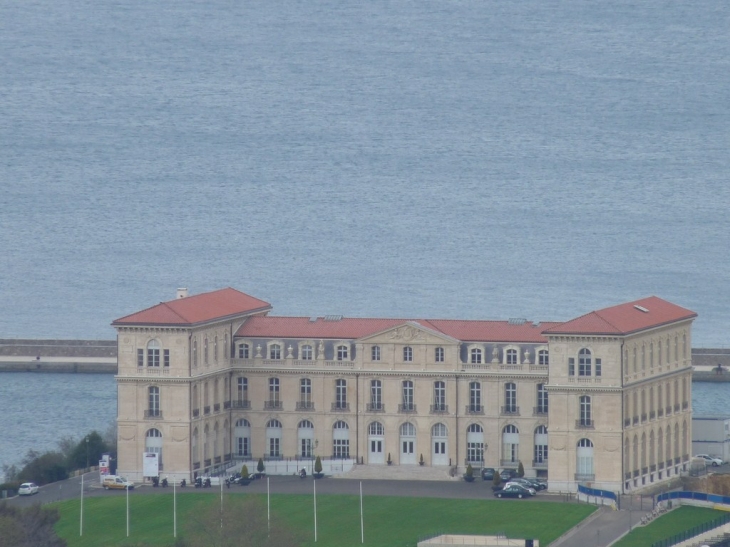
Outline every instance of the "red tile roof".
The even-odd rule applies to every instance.
[[[231,288],[226,288],[210,292],[160,303],[147,309],[121,318],[114,321],[112,326],[131,325],[180,325],[189,326],[231,316],[259,311],[265,311],[271,309],[271,304]]]
[[[512,324],[506,321],[431,320],[359,318],[346,318],[330,321],[320,317],[315,321],[305,317],[256,316],[248,319],[235,334],[239,337],[285,338],[314,339],[357,339],[373,335],[409,322],[416,323],[425,328],[462,341],[488,342],[547,343],[547,339],[541,334],[546,326],[553,326],[559,323],[545,323],[534,325],[530,321],[523,324]]]
[[[626,335],[642,330],[696,317],[696,313],[654,296],[642,299],[595,311],[543,331],[546,335],[559,334],[588,334],[611,335]]]

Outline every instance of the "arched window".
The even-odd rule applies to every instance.
[[[534,436],[534,452],[533,467],[538,467],[547,463],[548,457],[548,442],[547,427],[544,425],[540,425],[535,429]]]
[[[659,470],[663,469],[664,465],[664,446],[663,431],[661,427],[657,430],[657,442],[656,447],[657,449],[656,460],[659,465]]]
[[[204,461],[203,463],[204,467],[208,467],[211,465],[210,454],[210,449],[209,445],[210,441],[209,427],[210,426],[206,425],[203,432],[203,457]]]
[[[159,387],[153,386],[148,388],[148,409],[145,413],[145,417],[162,417],[160,406],[160,394]]]
[[[249,344],[245,343],[238,345],[238,358],[243,359],[249,359],[250,357],[250,348]]]
[[[156,340],[150,340],[147,345],[147,367],[160,367],[160,343]]]
[[[267,456],[270,458],[281,458],[281,447],[282,425],[277,419],[272,419],[267,424],[266,429],[267,445],[268,451]]]
[[[503,414],[519,414],[519,409],[517,405],[517,401],[516,384],[513,382],[507,382],[505,385],[505,404],[503,408]]]
[[[484,437],[482,425],[476,423],[472,423],[467,428],[467,449],[466,458],[468,463],[482,465],[484,454]]]
[[[469,404],[467,408],[467,413],[474,414],[479,414],[483,413],[483,410],[481,402],[481,383],[474,381],[469,383]]]
[[[641,474],[644,475],[648,472],[647,465],[647,442],[646,433],[644,432],[641,436],[640,454],[641,470]]]
[[[373,422],[369,425],[368,432],[369,435],[382,436],[384,435],[384,428],[381,422]]]
[[[308,420],[301,420],[298,425],[298,434],[299,456],[305,458],[309,458],[313,457],[314,424]]]
[[[341,420],[336,422],[333,427],[333,458],[342,458],[346,459],[349,458],[349,427],[347,423]]]
[[[502,460],[504,465],[515,464],[519,461],[519,432],[516,426],[510,424],[504,427],[502,431]]]
[[[406,362],[412,362],[413,360],[413,348],[409,346],[407,346],[403,348],[403,361]]]
[[[591,481],[595,479],[594,474],[593,444],[591,440],[586,438],[578,440],[576,454],[576,481]]]
[[[197,387],[196,383],[192,388],[192,395],[193,417],[197,417],[199,413],[198,385]]]
[[[245,419],[239,419],[235,424],[234,434],[235,442],[235,449],[237,456],[243,457],[247,457],[251,455],[251,438],[250,423]]]
[[[162,452],[163,440],[162,433],[157,429],[153,428],[146,431],[145,446],[145,452],[152,453],[156,453],[158,457],[158,469],[163,470]]]
[[[432,437],[447,437],[448,434],[446,425],[442,423],[438,423],[433,425],[431,429],[431,433]]]
[[[579,399],[579,411],[580,413],[578,427],[587,427],[592,428],[593,426],[591,402],[591,396],[581,396]]]
[[[584,348],[579,351],[578,358],[578,376],[591,376],[592,372],[591,373],[592,359],[590,349]]]
[[[344,345],[338,345],[336,349],[336,354],[338,362],[339,361],[344,361],[348,360],[349,356],[349,350],[348,346]]]
[[[374,361],[380,361],[381,359],[381,347],[376,345],[371,347],[371,360]]]

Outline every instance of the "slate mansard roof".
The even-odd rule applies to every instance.
[[[226,288],[210,292],[164,302],[141,311],[113,321],[112,326],[143,325],[178,326],[190,326],[237,315],[259,312],[265,312],[271,309],[271,304],[231,288]]]

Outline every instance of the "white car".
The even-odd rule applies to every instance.
[[[31,495],[39,493],[39,487],[35,483],[29,482],[27,483],[22,483],[19,488],[18,495]]]
[[[720,458],[715,457],[705,454],[699,454],[694,457],[696,458],[700,458],[705,461],[707,465],[718,466],[723,465],[724,461]]]
[[[504,488],[507,488],[513,486],[518,486],[528,491],[529,491],[530,495],[535,496],[537,491],[533,488],[521,483],[508,481],[504,486]]]

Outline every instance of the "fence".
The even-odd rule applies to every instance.
[[[616,493],[611,491],[591,488],[579,485],[578,488],[578,498],[580,501],[584,501],[588,503],[594,503],[598,505],[608,505],[617,510],[618,502],[618,498]]]
[[[689,530],[684,531],[671,537],[652,544],[652,547],[670,547],[709,531],[713,530],[721,526],[730,522],[730,514],[728,514],[697,526],[696,526]]]

